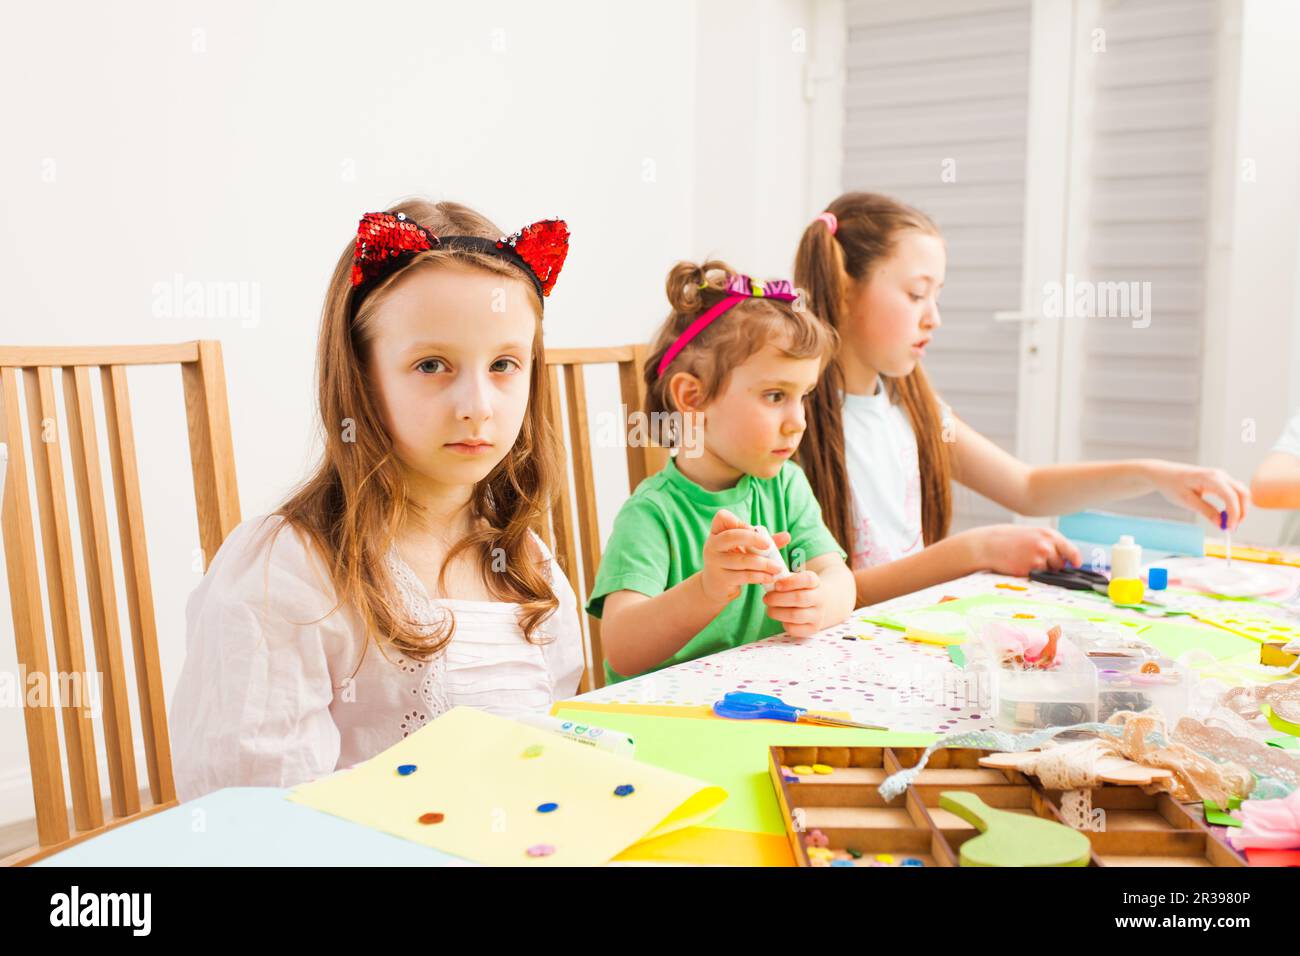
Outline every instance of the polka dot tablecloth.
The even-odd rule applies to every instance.
[[[898,730],[940,734],[992,728],[986,681],[960,671],[943,647],[903,640],[902,632],[860,620],[867,609],[859,609],[844,623],[806,638],[779,635],[593,691],[578,699],[595,703],[710,705],[731,690],[772,694],[792,704],[812,709],[849,712],[853,719]],[[1150,623],[1140,612],[1117,609],[1088,595],[982,571],[870,607],[871,615],[932,606],[943,598],[1001,594],[1132,617]],[[1179,593],[1176,600],[1189,606],[1218,606],[1220,601]],[[998,584],[1015,586],[1015,590],[997,588]]]

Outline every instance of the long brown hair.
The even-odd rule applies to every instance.
[[[452,559],[466,550],[476,554],[490,591],[499,599],[522,605],[519,620],[526,639],[535,644],[538,627],[558,605],[543,565],[530,557],[530,530],[554,503],[562,461],[559,443],[547,415],[547,381],[541,325],[542,303],[533,286],[514,266],[491,255],[460,249],[436,249],[420,253],[368,291],[353,310],[351,277],[354,243],[350,240],[339,257],[326,293],[318,341],[316,373],[324,452],[315,472],[275,511],[291,524],[304,533],[327,559],[338,602],[327,616],[345,602],[357,609],[369,637],[422,661],[439,653],[451,640],[456,623],[449,613],[430,633],[405,616],[384,560],[406,518],[420,510],[411,500],[366,371],[375,329],[375,313],[384,293],[412,269],[436,267],[452,259],[523,282],[539,320],[533,340],[529,404],[516,443],[491,472],[476,485],[469,504],[472,531],[449,550],[439,576],[440,584]],[[434,235],[471,235],[495,240],[503,234],[494,224],[470,208],[456,203],[409,199],[393,205],[388,212],[403,213]]]
[[[671,270],[666,281],[666,294],[672,311],[655,335],[643,372],[646,388],[645,412],[650,419],[677,411],[668,389],[673,374],[680,371],[693,374],[701,381],[701,403],[706,403],[721,394],[733,370],[770,343],[785,339],[785,354],[792,358],[820,358],[823,364],[833,356],[837,343],[834,330],[792,303],[765,297],[745,298],[695,336],[673,359],[661,377],[658,372],[659,363],[678,337],[706,310],[725,297],[725,284],[735,272],[722,260],[710,260],[700,264],[680,260]],[[667,443],[674,444],[681,438],[674,434]]]
[[[847,317],[847,302],[853,283],[867,280],[875,263],[891,255],[899,233],[910,229],[941,236],[937,224],[921,211],[881,194],[854,192],[838,197],[825,208],[839,221],[834,236],[826,222],[816,218],[804,231],[795,257],[795,282],[807,297],[811,312],[840,332]],[[843,366],[838,354],[829,364],[810,400],[807,428],[797,454],[821,507],[824,521],[846,552],[853,551],[852,501],[847,473],[842,412]],[[892,403],[902,404],[908,415],[917,443],[921,490],[923,542],[928,545],[947,536],[951,519],[951,460],[943,436],[942,417],[938,400],[919,361],[911,373],[901,378],[883,378]]]

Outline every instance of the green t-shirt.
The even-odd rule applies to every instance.
[[[800,466],[788,461],[773,479],[759,479],[745,474],[734,487],[717,492],[706,490],[682,474],[672,458],[662,470],[643,481],[620,510],[601,561],[587,609],[594,617],[601,617],[606,594],[629,589],[654,598],[702,569],[703,550],[716,511],[725,508],[750,525],[761,525],[771,532],[790,531],[791,541],[781,552],[789,567],[805,563],[830,552],[846,556],[822,521],[820,507]],[[784,625],[768,616],[761,585],[748,585],[701,631],[669,659],[650,670],[656,670],[780,633]],[[636,675],[619,675],[604,663],[608,683],[615,683]]]

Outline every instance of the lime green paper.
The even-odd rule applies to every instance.
[[[726,791],[655,766],[571,741],[554,733],[466,707],[457,707],[377,756],[345,772],[294,788],[287,799],[464,858],[495,865],[602,865],[632,844],[702,822],[726,799]],[[442,822],[422,825],[418,818],[429,812],[444,814]],[[528,848],[543,845],[555,847],[552,855],[529,856]],[[396,771],[402,764],[414,764],[417,770],[405,776]],[[635,789],[621,798],[613,790],[628,783]],[[558,803],[555,812],[538,812],[539,804]],[[541,747],[537,756],[524,756],[526,749]]]
[[[1242,827],[1242,820],[1230,815],[1226,810],[1239,809],[1241,804],[1241,798],[1230,795],[1227,809],[1221,808],[1213,800],[1203,800],[1203,811],[1205,822],[1216,825],[1238,827]]]
[[[753,721],[659,717],[608,711],[587,711],[578,706],[560,704],[555,715],[591,723],[628,734],[636,740],[637,759],[715,784],[727,790],[729,797],[706,826],[764,833],[784,833],[784,827],[769,772],[768,748],[775,745],[862,746],[925,746],[937,738],[934,734],[870,731],[801,725],[774,721]]]

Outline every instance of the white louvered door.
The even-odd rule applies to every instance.
[[[1031,0],[851,0],[846,6],[847,28],[843,187],[889,194],[926,211],[939,223],[948,245],[948,274],[940,305],[943,325],[924,365],[937,389],[957,414],[986,436],[1015,453],[1017,434],[1019,328],[993,320],[995,311],[1017,308],[1021,301]],[[993,503],[956,485],[954,529],[1008,519],[1008,513]]]
[[[1230,138],[1214,108],[1221,13],[1219,0],[1095,0],[1079,6],[1075,31],[1084,96],[1076,111],[1074,138],[1081,144],[1074,157],[1067,273],[1096,283],[1099,314],[1083,321],[1065,319],[1062,358],[1066,391],[1062,401],[1058,456],[1065,460],[1154,457],[1190,462],[1200,461],[1200,412],[1208,253],[1212,228],[1211,178],[1215,142]],[[1187,512],[1154,495],[1114,505],[1112,510],[1188,520]],[[1149,292],[1144,315],[1115,316],[1126,290],[1130,298]]]

